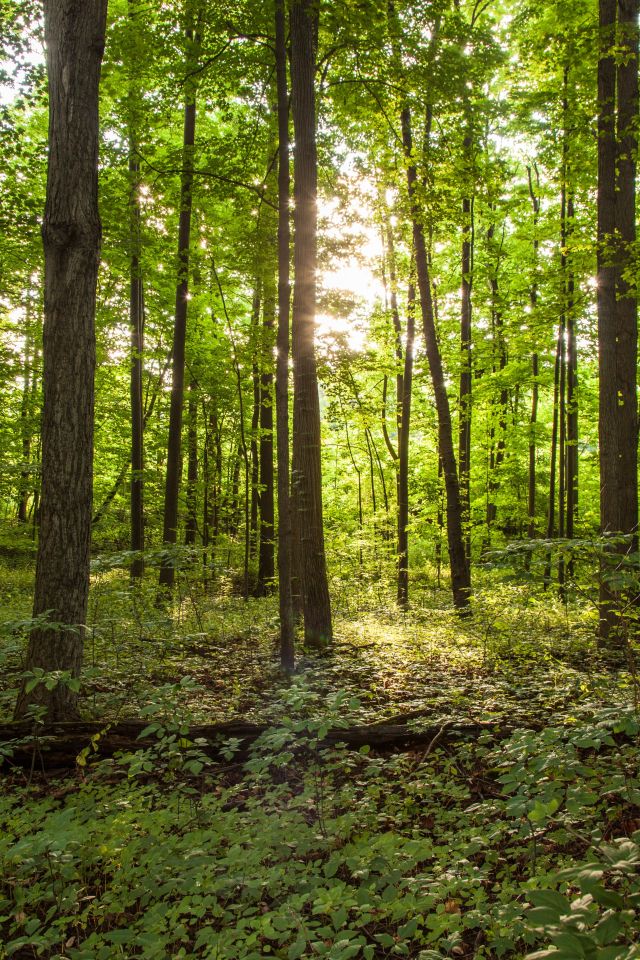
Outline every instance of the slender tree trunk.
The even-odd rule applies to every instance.
[[[402,417],[399,427],[398,450],[398,561],[397,601],[400,608],[407,609],[409,602],[409,561],[408,548],[409,504],[409,448],[415,328],[415,284],[410,283],[408,291],[407,318],[407,329],[404,353],[403,392],[401,407]]]
[[[49,153],[46,200],[42,229],[45,263],[45,313],[43,346],[42,495],[33,616],[54,622],[55,626],[38,625],[30,634],[25,670],[62,671],[75,682],[81,671],[88,597],[92,498],[96,287],[101,234],[98,206],[98,89],[105,34],[106,0],[45,0],[44,9],[49,97]],[[17,699],[16,717],[24,717],[32,703],[45,708],[48,722],[70,720],[78,715],[77,693],[64,679],[50,690],[41,682],[28,691],[25,683]]]
[[[490,543],[492,528],[497,516],[497,506],[494,498],[499,488],[498,471],[504,460],[506,448],[507,408],[509,397],[508,389],[503,385],[497,398],[492,398],[492,406],[497,406],[497,443],[493,446],[496,434],[494,414],[491,419],[489,470],[487,496],[487,538]],[[495,266],[490,277],[492,340],[494,350],[493,365],[493,374],[504,371],[507,361],[507,353],[504,334],[504,326],[499,299],[499,276],[502,242],[496,250]],[[486,235],[490,248],[496,229],[492,223]],[[504,228],[502,236],[504,240]]]
[[[443,466],[447,503],[447,530],[453,597],[456,608],[462,612],[468,611],[471,591],[470,571],[464,544],[462,518],[462,507],[455,454],[449,402],[435,325],[427,253],[419,203],[416,193],[417,183],[417,171],[413,160],[410,110],[405,107],[402,112],[402,128],[403,142],[407,164],[407,179],[413,229],[413,237],[425,343],[435,398],[439,429],[439,450]]]
[[[196,89],[193,77],[193,72],[197,59],[198,38],[194,31],[193,19],[190,10],[186,33],[187,46],[183,143],[178,248],[178,266],[172,358],[172,378],[163,529],[163,541],[166,546],[172,547],[177,543],[178,511],[182,456],[182,429],[184,398],[185,353],[189,283],[189,267],[196,115]],[[159,583],[163,587],[171,590],[175,581],[175,559],[168,556],[161,565]]]
[[[362,480],[361,471],[355,459],[350,439],[348,421],[344,409],[341,404],[343,418],[344,422],[347,448],[352,465],[357,477],[357,498],[358,520],[358,562],[361,575],[363,564],[363,537],[364,533],[363,514],[362,487]]]
[[[261,361],[260,392],[260,443],[259,448],[260,470],[260,492],[259,496],[260,518],[260,529],[258,567],[258,590],[261,595],[271,592],[275,575],[274,534],[274,493],[273,388],[274,384],[273,369],[273,336],[275,317],[275,291],[272,275],[265,284],[263,314],[262,342],[260,351]]]
[[[130,305],[129,309],[131,346],[130,396],[131,410],[131,468],[130,497],[131,549],[135,554],[130,567],[130,575],[133,580],[141,578],[144,571],[144,562],[142,554],[144,547],[144,512],[143,489],[144,450],[143,376],[144,333],[143,288],[141,269],[141,248],[139,188],[139,165],[135,135],[131,131],[129,141],[130,208]]]
[[[289,436],[289,353],[290,273],[290,236],[289,203],[290,195],[289,146],[289,115],[288,102],[285,0],[275,0],[276,68],[278,127],[278,318],[276,372],[276,421],[278,478],[277,485],[278,517],[278,575],[280,631],[280,659],[282,668],[288,672],[294,669],[294,619],[292,599],[292,533],[291,522]]]
[[[192,376],[189,384],[187,440],[188,454],[186,509],[185,546],[194,546],[196,542],[197,531],[198,527],[197,516],[198,459],[198,439],[197,416],[198,400],[197,396],[198,388],[196,381]]]
[[[565,333],[563,317],[560,322],[556,345],[554,371],[553,415],[550,462],[548,511],[547,516],[547,539],[552,540],[556,533],[556,482],[558,455],[559,416],[561,372],[564,338]],[[545,587],[549,584],[551,573],[551,554],[549,551],[545,568],[544,579]]]
[[[390,300],[392,319],[395,337],[395,353],[397,366],[396,381],[396,425],[399,437],[402,420],[402,404],[404,396],[403,365],[402,327],[399,313],[397,295],[397,275],[395,259],[395,247],[392,224],[387,217],[386,228],[386,238],[388,254],[390,285]]]
[[[560,367],[559,394],[559,407],[558,411],[559,427],[558,458],[558,538],[564,538],[566,531],[565,521],[566,517],[566,314],[562,319],[563,336],[560,345],[559,363]],[[558,576],[559,594],[562,600],[566,600],[565,583],[565,567],[564,558],[561,552],[558,562]]]
[[[291,53],[292,102],[295,137],[294,168],[294,284],[293,307],[294,407],[294,462],[297,470],[298,516],[302,558],[302,579],[304,606],[305,643],[322,650],[332,639],[332,622],[325,556],[322,499],[320,412],[314,339],[316,301],[317,241],[317,161],[315,95],[315,68],[318,22],[317,8],[312,0],[294,0],[290,15],[292,44]]]
[[[637,301],[624,273],[632,264],[632,245],[635,240],[635,192],[638,98],[638,0],[599,0],[601,50],[598,68],[598,277],[597,289],[600,393],[599,422],[600,458],[600,515],[602,533],[637,534],[638,512],[637,465]],[[607,582],[604,567],[600,595],[600,637],[603,642],[618,632],[618,598]],[[611,52],[615,42],[619,52],[617,64]],[[618,29],[616,37],[616,13],[618,18]]]
[[[20,485],[18,493],[18,505],[17,518],[20,523],[26,524],[28,520],[28,506],[30,494],[31,466],[32,425],[31,421],[33,382],[36,376],[34,359],[35,347],[32,325],[30,293],[27,289],[26,296],[24,369],[23,387],[20,414],[20,424],[22,455],[22,465],[20,473]]]
[[[566,532],[567,538],[571,539],[575,538],[575,525],[578,514],[578,413],[579,409],[578,392],[578,364],[575,307],[575,283],[573,269],[569,261],[567,280],[567,441],[566,464],[567,473],[566,486],[567,497]],[[567,231],[570,236],[573,227],[574,215],[574,197],[569,193],[567,203]],[[573,576],[573,561],[570,561],[568,568],[569,577]]]
[[[535,348],[531,356],[532,371],[532,389],[529,434],[528,504],[527,508],[528,520],[528,536],[530,540],[536,536],[536,436],[539,396],[539,357]],[[527,166],[529,189],[533,211],[533,277],[530,290],[530,308],[534,325],[538,299],[537,274],[537,267],[539,243],[537,232],[540,206],[540,202],[534,186],[532,168]],[[536,182],[538,178],[537,168],[535,168]]]
[[[461,352],[459,390],[459,470],[460,496],[464,524],[468,527],[465,542],[467,553],[467,564],[470,563],[470,495],[472,397],[472,299],[473,215],[473,205],[471,197],[464,197],[462,204],[463,226],[461,260],[461,303],[460,326],[460,348]],[[467,135],[464,141],[464,154],[468,159],[471,149],[471,138]]]
[[[250,519],[250,554],[254,556],[258,541],[258,521],[260,490],[259,430],[260,426],[260,407],[261,403],[260,386],[260,356],[261,352],[259,328],[262,303],[262,281],[257,277],[255,281],[252,306],[251,325],[251,332],[253,344],[252,373],[253,400],[252,411],[250,448],[251,462],[251,496]]]
[[[210,505],[212,484],[211,479],[211,432],[210,425],[207,421],[206,407],[203,403],[204,423],[205,435],[203,445],[202,492],[202,553],[203,587],[207,590],[209,575],[209,549],[211,538],[211,516]]]

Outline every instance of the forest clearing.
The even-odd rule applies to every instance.
[[[0,958],[64,960],[257,960],[261,958],[624,960],[640,958],[640,737],[638,489],[638,0],[268,0],[43,0],[0,1]]]

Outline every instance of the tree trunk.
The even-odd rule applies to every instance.
[[[163,526],[163,543],[170,548],[177,543],[178,509],[182,455],[182,430],[184,395],[185,352],[189,283],[189,265],[196,111],[196,87],[193,78],[193,71],[197,61],[197,50],[199,39],[194,32],[193,18],[189,9],[186,37],[187,44],[183,143],[178,248],[178,266],[172,358],[172,380]],[[175,559],[168,555],[161,565],[159,582],[161,587],[171,590],[175,581]]]
[[[185,546],[195,546],[198,525],[197,516],[198,455],[197,406],[197,396],[198,386],[193,376],[189,384],[187,441],[188,451],[187,482],[186,509]]]
[[[260,511],[260,528],[258,566],[258,590],[261,596],[271,592],[275,575],[274,536],[274,503],[273,380],[273,336],[275,317],[275,291],[272,275],[265,284],[263,314],[262,340],[260,352],[261,363],[260,386],[260,432],[259,449],[260,471],[259,505]]]
[[[318,19],[317,9],[312,0],[294,0],[290,13],[292,46],[291,53],[292,102],[295,138],[294,167],[294,284],[293,307],[294,413],[294,439],[298,514],[301,548],[305,641],[309,646],[324,649],[332,638],[332,622],[325,556],[322,499],[320,414],[314,339],[315,326],[317,251],[317,164],[315,90],[314,86]]]
[[[289,454],[289,352],[290,272],[290,233],[289,206],[290,182],[289,159],[289,117],[288,102],[285,0],[275,0],[276,69],[278,130],[278,316],[276,370],[276,421],[278,478],[277,485],[278,517],[278,566],[280,641],[280,657],[282,668],[290,673],[294,667],[294,621],[291,586],[292,572],[292,544]]]
[[[31,297],[29,289],[25,292],[26,300],[24,366],[24,375],[20,414],[20,425],[22,456],[22,465],[20,473],[20,484],[18,494],[17,520],[25,525],[28,521],[28,507],[31,490],[32,473],[31,468],[31,451],[33,431],[32,416],[32,408],[33,386],[36,378],[35,355],[36,351],[31,312]]]
[[[131,345],[130,396],[131,412],[131,466],[130,499],[131,549],[135,554],[130,567],[130,575],[133,580],[141,578],[145,569],[142,553],[144,546],[144,518],[143,485],[144,453],[143,373],[144,331],[143,296],[143,285],[141,271],[141,252],[139,186],[139,166],[135,136],[131,131],[129,139],[130,206],[130,306],[129,310]]]
[[[400,608],[407,609],[409,601],[409,573],[408,540],[409,510],[409,447],[412,389],[415,328],[415,284],[410,283],[408,293],[407,316],[407,329],[404,353],[403,392],[401,404],[402,418],[399,427],[398,450],[398,566],[397,601]]]
[[[260,475],[259,444],[260,414],[261,397],[260,392],[260,359],[261,351],[259,327],[262,302],[262,284],[260,278],[256,276],[252,303],[251,324],[251,334],[253,346],[252,369],[252,412],[250,450],[251,460],[251,496],[250,519],[250,554],[254,557],[258,539],[258,526]]]
[[[88,597],[92,498],[96,288],[101,232],[98,208],[99,81],[105,31],[107,0],[45,0],[44,8],[49,96],[49,154],[46,200],[42,230],[45,264],[45,313],[43,343],[42,498],[33,616],[43,622],[30,633],[25,670],[63,671],[65,675],[51,691],[41,682],[29,691],[23,684],[16,706],[16,717],[24,717],[31,705],[44,706],[48,722],[67,720],[77,716],[77,695],[65,678],[77,681],[81,670]],[[56,626],[46,627],[47,619]]]
[[[531,356],[532,371],[532,387],[529,438],[528,500],[527,510],[528,520],[528,538],[533,539],[536,533],[536,434],[539,394],[539,357],[535,348]],[[529,165],[527,169],[529,188],[533,211],[533,277],[530,289],[530,306],[533,325],[536,321],[535,315],[538,299],[537,274],[537,266],[539,243],[537,232],[540,205],[540,201],[534,187],[532,169]],[[538,182],[538,170],[534,167],[536,176]]]
[[[637,301],[623,273],[632,266],[632,246],[635,240],[635,186],[637,138],[635,127],[638,110],[638,0],[599,0],[599,13],[601,52],[598,67],[598,279],[597,287],[599,366],[600,516],[602,533],[637,534],[638,510],[637,465]],[[603,569],[600,596],[600,637],[603,642],[618,631],[618,599],[609,586]],[[615,41],[619,51],[617,67],[611,51]],[[618,32],[616,37],[616,10],[618,14]]]
[[[470,562],[470,489],[471,446],[472,396],[472,301],[473,205],[470,197],[464,197],[462,204],[463,225],[461,257],[461,302],[460,325],[460,348],[461,354],[459,388],[459,473],[461,506],[463,514],[463,521],[467,528],[467,535],[465,541],[467,553],[467,565]],[[464,142],[465,157],[469,157],[471,146],[471,137],[466,136]]]
[[[418,199],[416,195],[417,175],[412,149],[411,119],[409,109],[405,107],[402,112],[402,134],[407,166],[407,180],[412,222],[418,284],[425,342],[435,399],[439,430],[439,450],[443,467],[447,504],[447,531],[454,605],[461,612],[468,612],[471,590],[470,571],[463,538],[462,507],[455,454],[449,402],[435,324],[426,246]]]
[[[566,511],[566,537],[572,540],[575,535],[575,524],[578,512],[578,378],[577,337],[575,311],[575,285],[573,269],[569,261],[567,280],[567,418],[566,487],[567,502]],[[567,232],[570,236],[573,227],[574,215],[574,199],[570,191],[567,201]],[[567,571],[571,577],[573,572],[573,565],[571,560]]]
[[[489,465],[487,491],[487,540],[490,545],[492,528],[497,516],[497,508],[495,496],[499,488],[499,469],[505,458],[506,444],[508,390],[502,384],[498,398],[492,397],[492,407],[497,407],[497,431],[496,431],[494,415],[491,416]],[[493,374],[504,371],[507,361],[507,352],[504,334],[504,325],[499,299],[499,275],[504,233],[503,227],[501,244],[496,250],[495,266],[491,273],[489,281],[491,290],[491,313],[493,360]],[[491,249],[496,228],[492,222],[487,233],[488,246]],[[498,439],[494,450],[494,443],[496,432]]]
[[[564,318],[561,318],[556,344],[554,371],[553,416],[550,459],[549,490],[546,537],[550,540],[555,536],[556,530],[556,478],[558,454],[559,412],[561,372],[564,338]],[[545,567],[544,578],[545,587],[549,584],[551,573],[551,553],[549,552]]]

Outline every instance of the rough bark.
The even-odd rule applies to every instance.
[[[637,465],[637,301],[631,293],[625,273],[631,266],[632,246],[635,240],[635,187],[637,136],[635,127],[638,109],[638,0],[599,0],[599,15],[601,52],[598,67],[598,277],[597,288],[599,367],[600,517],[602,533],[637,534],[638,510]],[[608,584],[604,567],[600,595],[600,638],[604,642],[617,632],[617,597]],[[615,40],[620,51],[617,65],[610,52]]]
[[[318,17],[317,6],[310,0],[294,0],[290,13],[292,106],[295,137],[294,168],[294,281],[292,331],[292,345],[294,365],[294,459],[302,574],[305,643],[323,650],[332,639],[332,622],[324,543],[322,491],[320,412],[314,338],[316,302],[317,244],[317,159],[315,93],[315,71]]]
[[[98,90],[105,31],[107,0],[44,0],[49,98],[49,154],[46,201],[42,230],[45,264],[45,312],[43,342],[42,495],[33,616],[46,622],[31,631],[26,661],[26,670],[63,671],[76,680],[81,670],[88,596],[92,499],[96,289],[101,233],[98,205]],[[15,716],[24,716],[31,704],[44,707],[51,722],[77,716],[77,695],[66,682],[60,682],[50,691],[41,683],[28,692],[24,685],[18,696]]]

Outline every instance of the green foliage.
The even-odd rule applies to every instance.
[[[209,597],[183,586],[181,602],[159,611],[154,590],[132,589],[117,565],[96,565],[81,704],[105,723],[79,756],[76,772],[59,781],[40,778],[38,763],[23,775],[12,763],[9,743],[0,806],[0,938],[9,957],[25,953],[78,960],[124,956],[206,958],[421,957],[426,960],[470,954],[490,960],[567,947],[566,932],[579,938],[585,957],[632,957],[640,891],[637,869],[640,798],[638,731],[633,676],[603,670],[579,608],[537,598],[535,589],[489,574],[475,602],[474,623],[456,622],[437,593],[401,617],[382,611],[376,590],[350,598],[360,612],[337,618],[338,641],[331,659],[302,658],[293,680],[279,676],[272,648],[276,630],[273,602]],[[480,723],[482,732],[399,753],[325,747],[326,732],[408,711],[411,725],[444,728],[454,721]],[[239,716],[272,724],[244,760],[239,741],[228,741],[215,763],[189,731],[195,721]],[[107,759],[100,748],[112,720],[129,713],[146,718],[148,738],[137,748]],[[20,675],[15,653],[2,646],[5,665]],[[15,608],[11,636],[29,627]],[[35,725],[39,752],[46,756],[46,731]],[[562,903],[562,912],[535,912]]]

